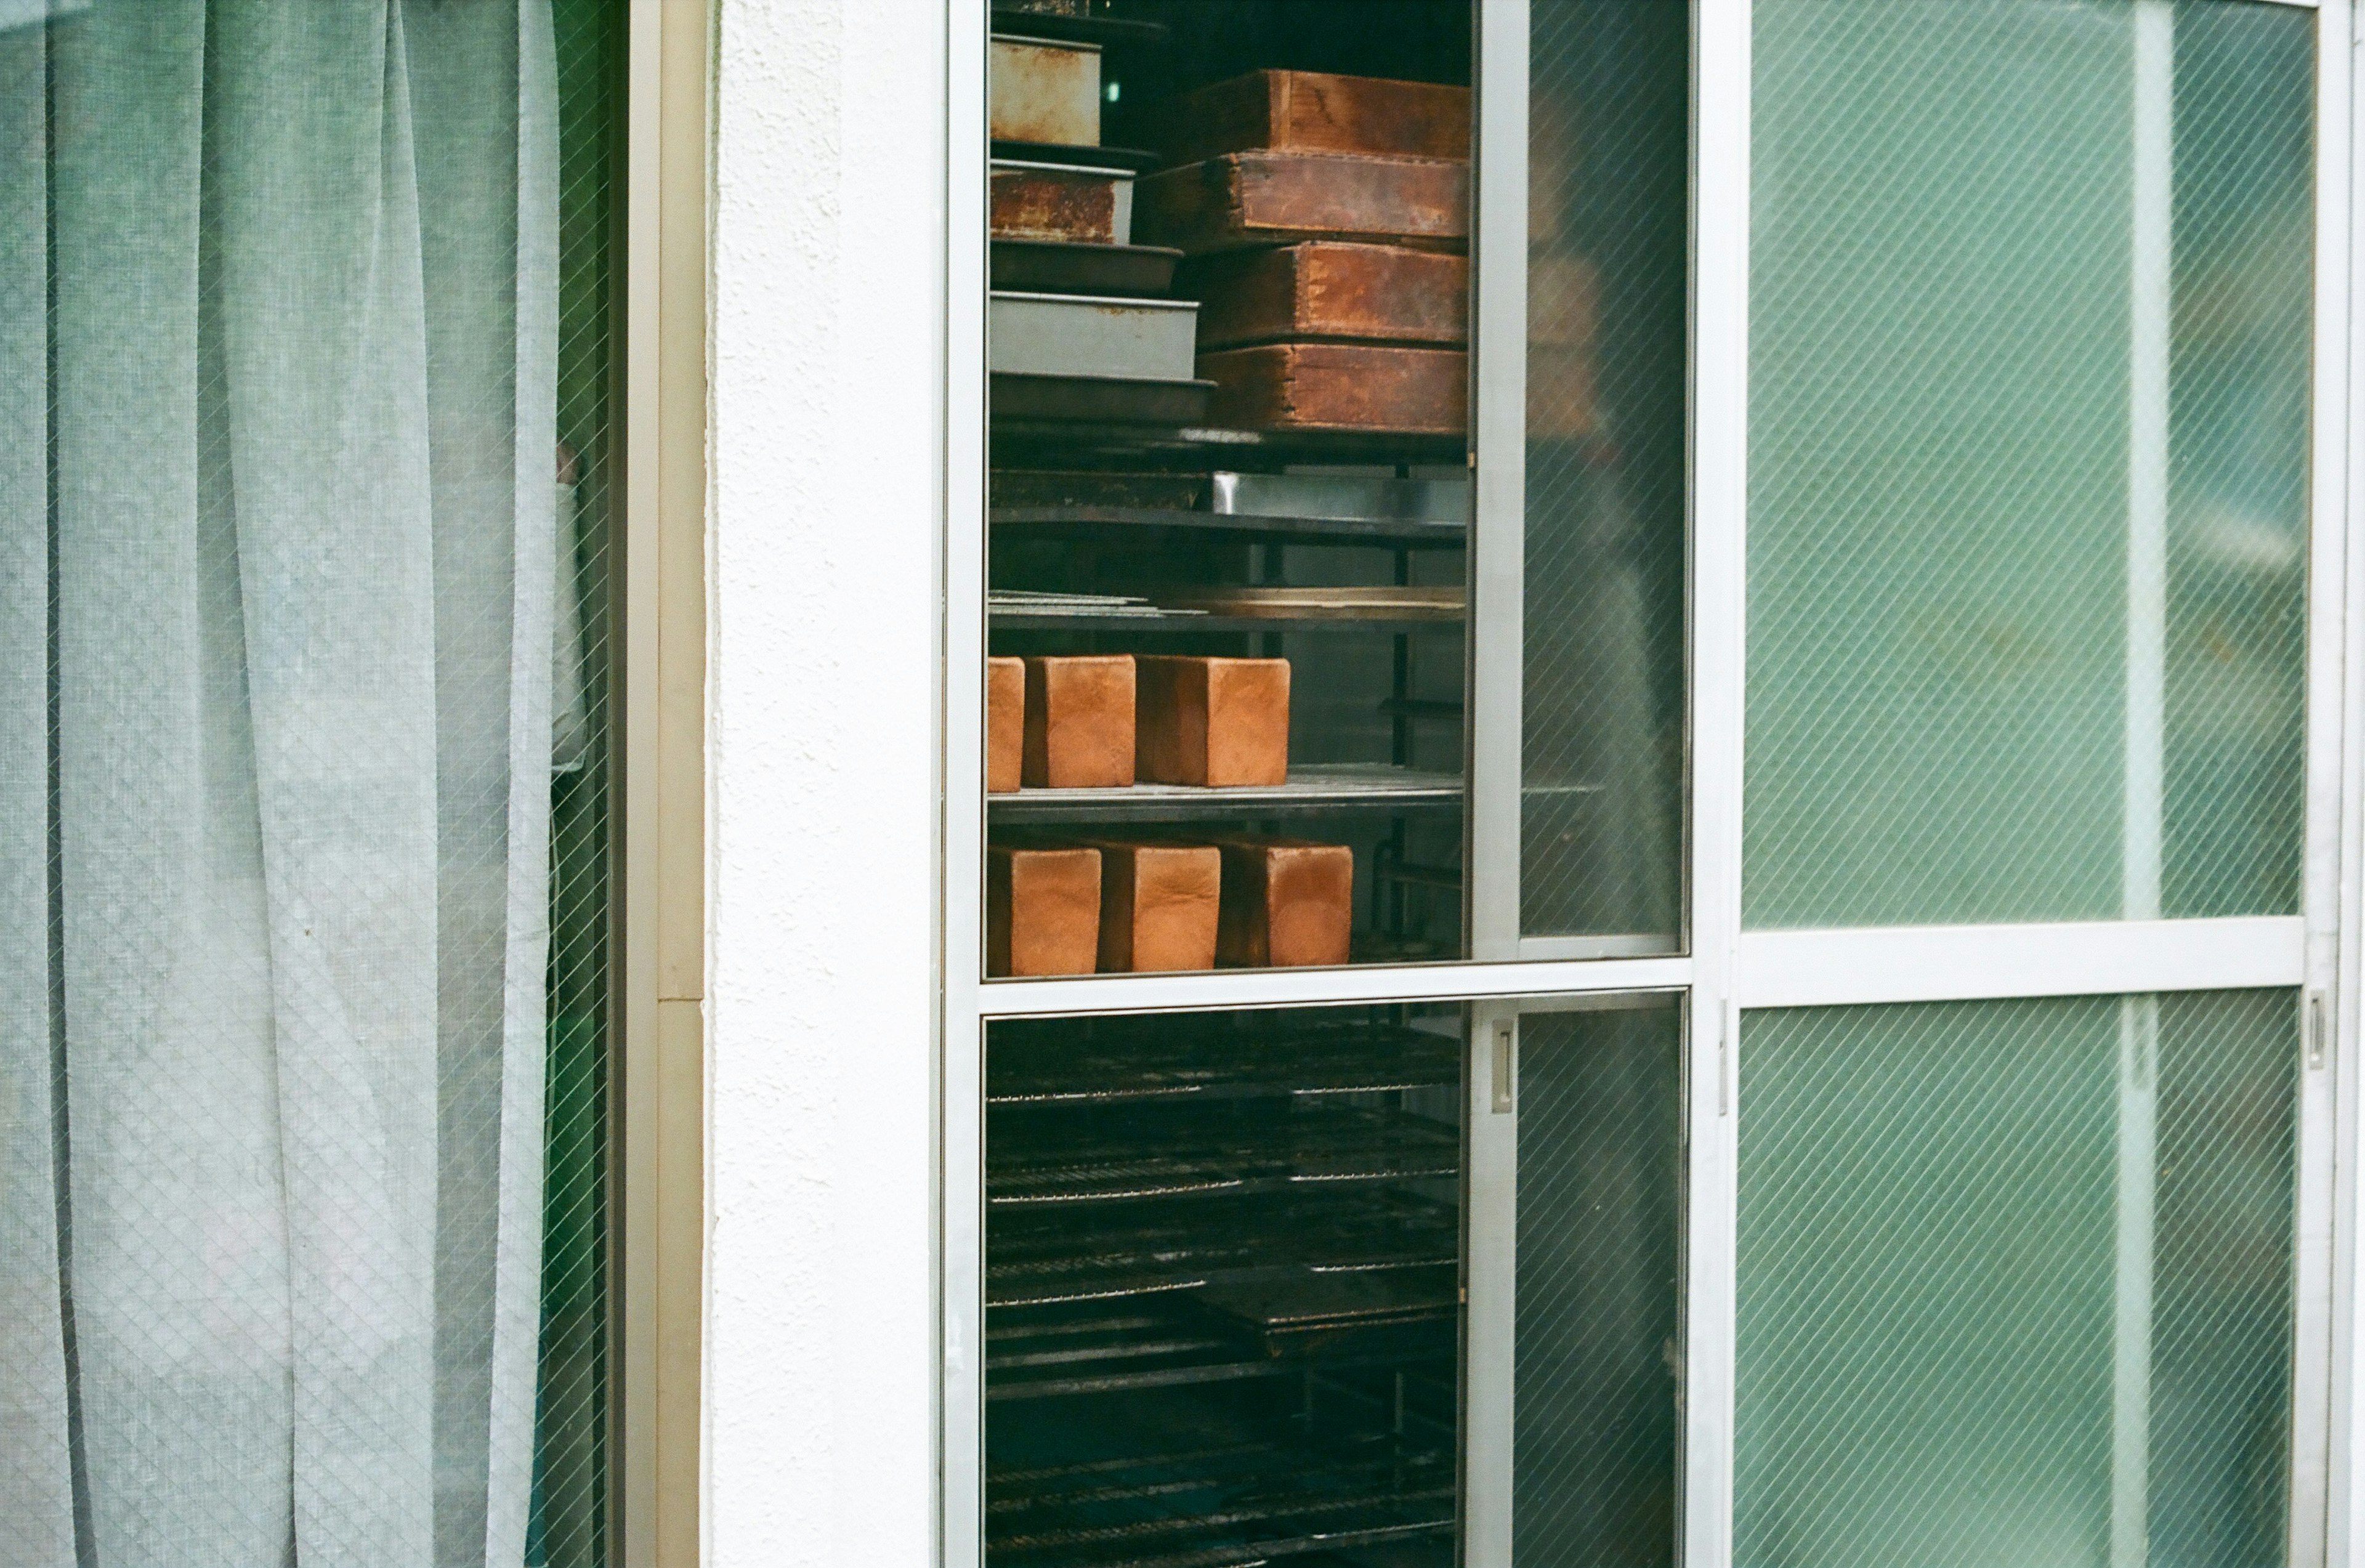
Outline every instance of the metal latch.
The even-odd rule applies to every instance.
[[[2307,1000],[2305,1063],[2309,1070],[2319,1070],[2325,1066],[2327,1053],[2327,1024],[2324,992],[2320,990],[2309,991]]]

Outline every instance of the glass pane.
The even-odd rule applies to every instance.
[[[1447,1568],[1458,1559],[1463,1009],[1450,1003],[995,1022],[985,1040],[985,1560],[995,1568],[1084,1568],[1091,1564],[1239,1565],[1299,1560]]]
[[[609,742],[611,291],[623,10],[610,0],[281,7],[261,0],[34,0],[0,9],[0,1473],[11,1563],[598,1564],[608,1558]]]
[[[1537,0],[1531,8],[1523,740],[1520,926],[1529,935],[1659,935],[1672,947],[1679,934],[1685,693],[1690,68],[1689,8],[1658,0]]]
[[[1670,1004],[1634,1011],[1528,1014],[1520,1022],[1513,1486],[1514,1542],[1519,1562],[1527,1566],[1674,1563],[1678,1443],[1682,1114],[1680,1014]]]
[[[2293,913],[2297,910],[2309,350],[2313,15],[2290,7],[2191,0],[1797,0],[1756,10],[1745,919],[1758,927]]]
[[[2297,999],[2269,991],[1751,1014],[1742,1050],[1734,1561],[1753,1568],[1841,1562],[2071,1564],[2140,1560],[2214,1566],[2281,1562],[2285,1533]]]

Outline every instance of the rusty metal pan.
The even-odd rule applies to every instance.
[[[989,114],[991,135],[996,139],[1084,146],[1096,145],[1100,139],[1102,62],[1099,44],[1009,36],[996,33],[990,38],[989,77]]]
[[[1127,380],[1076,375],[996,374],[991,376],[992,418],[1000,420],[1183,427],[1199,425],[1205,420],[1214,384],[1205,380]]]
[[[1161,297],[1171,289],[1175,267],[1182,252],[1164,248],[997,239],[991,247],[991,285],[993,289],[1138,297]]]

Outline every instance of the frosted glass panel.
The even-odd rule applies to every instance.
[[[2232,1568],[2282,1561],[2287,1477],[2296,1004],[2291,992],[2270,991],[1751,1014],[1741,1053],[1734,1562],[1747,1568],[1812,1568],[1839,1563],[2051,1565],[2145,1562]]]
[[[1788,0],[1755,8],[1745,919],[1759,927],[2295,913],[2300,833],[2314,15],[2288,7],[2196,0]]]

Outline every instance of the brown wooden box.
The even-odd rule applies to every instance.
[[[1287,782],[1291,666],[1286,659],[1141,655],[1137,661],[1136,778],[1148,782],[1218,787],[1272,786]]]
[[[987,974],[993,977],[1060,975],[1093,972],[1097,961],[1102,884],[1101,854],[1091,847],[1037,847],[997,845],[989,846],[987,861]]]
[[[1470,216],[1469,166],[1466,162],[1289,151],[1249,151],[1229,154],[1164,172],[1139,182],[1134,195],[1133,220],[1138,243],[1176,247],[1190,254],[1321,239],[1393,241],[1452,252],[1466,247]]]
[[[1098,969],[1106,972],[1158,972],[1210,969],[1214,967],[1220,903],[1221,853],[1216,846],[1161,842],[1097,841],[1102,868],[1098,950]]]
[[[1021,789],[1024,748],[1026,681],[1024,661],[1015,657],[989,657],[987,661],[987,738],[986,754],[987,790],[991,793],[1014,792]]]
[[[1159,118],[1155,143],[1170,162],[1190,162],[1243,150],[1298,150],[1466,160],[1471,146],[1472,98],[1467,87],[1309,72],[1263,70],[1211,84],[1174,100]]]
[[[1030,788],[1124,788],[1135,783],[1135,661],[1131,655],[1027,657],[1025,661],[1025,712],[1022,779]]]
[[[1348,963],[1353,893],[1353,856],[1351,847],[1285,837],[1222,839],[1222,889],[1216,960],[1226,966],[1278,967]]]
[[[1110,244],[1126,244],[1128,225],[1121,221],[1120,179],[1106,173],[1026,164],[996,164],[990,170],[990,229],[992,238]]]
[[[1198,343],[1202,352],[1261,342],[1313,340],[1462,345],[1467,342],[1470,266],[1465,256],[1359,242],[1309,241],[1271,251],[1226,252],[1208,258],[1182,281],[1182,292],[1199,297]]]
[[[1463,434],[1467,425],[1467,355],[1463,351],[1317,343],[1265,345],[1202,354],[1197,362],[1199,375],[1216,384],[1209,416],[1218,425],[1275,430],[1359,430],[1419,434]]]

